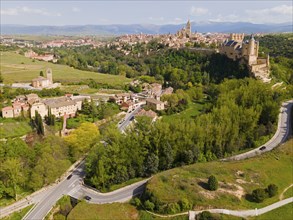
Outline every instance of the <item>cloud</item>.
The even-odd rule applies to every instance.
[[[207,14],[209,11],[208,9],[199,7],[192,6],[190,11],[190,15],[197,16],[199,16]]]
[[[285,5],[282,5],[271,8],[267,8],[256,10],[245,10],[245,13],[247,17],[247,20],[251,22],[264,23],[269,23],[292,22],[293,10],[293,6]]]
[[[293,6],[284,5],[280,5],[272,8],[268,8],[257,10],[246,10],[244,11],[248,14],[252,14],[252,15],[256,14],[261,15],[275,14],[282,15],[293,15]]]
[[[72,10],[72,12],[80,12],[80,9],[76,7],[73,7]]]
[[[220,14],[219,14],[214,18],[209,19],[209,21],[218,22],[236,22],[241,21],[241,20],[238,15],[233,13],[233,14],[224,15]]]
[[[163,17],[148,17],[149,20],[154,21],[163,21],[166,19]]]
[[[16,16],[22,14],[33,14],[47,16],[61,16],[61,13],[51,13],[45,10],[41,9],[31,8],[24,6],[22,7],[12,8],[4,9],[0,11],[1,15],[5,15]]]

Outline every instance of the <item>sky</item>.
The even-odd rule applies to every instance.
[[[115,24],[180,24],[184,23],[189,19],[194,22],[208,22],[212,21],[225,22],[248,22],[261,24],[262,23],[283,23],[288,22],[293,23],[293,12],[292,1],[267,0],[245,0],[247,1],[233,0],[224,1],[218,0],[192,1],[168,1],[164,0],[150,1],[121,1],[117,0],[99,1],[75,1],[65,0],[67,1],[53,0],[49,1],[43,0],[23,1],[5,0],[1,0],[1,12],[1,24],[41,25],[86,25],[90,24],[94,25]]]

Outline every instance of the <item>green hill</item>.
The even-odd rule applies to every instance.
[[[32,79],[38,77],[40,72],[41,71],[45,72],[46,68],[51,68],[53,72],[53,78],[54,82],[77,82],[88,79],[93,79],[100,83],[115,86],[123,85],[131,81],[131,80],[123,76],[119,76],[99,73],[87,71],[78,70],[65,65],[60,65],[42,61],[32,60],[14,52],[3,52],[3,50],[0,54],[0,70],[4,79],[4,83],[25,82],[31,82]]]

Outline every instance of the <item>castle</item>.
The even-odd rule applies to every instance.
[[[251,35],[249,40],[245,41],[244,40],[244,34],[236,34],[232,33],[234,34],[230,34],[230,38],[225,40],[221,47],[220,48],[220,52],[221,54],[225,54],[228,58],[235,60],[241,59],[246,63],[248,67],[250,72],[254,75],[254,77],[258,78],[264,81],[264,82],[268,82],[272,79],[269,78],[269,56],[268,54],[266,58],[260,58],[258,57],[259,47],[259,42],[254,39],[253,35]]]
[[[39,76],[39,77],[32,80],[32,86],[35,88],[44,88],[49,87],[53,85],[52,73],[52,69],[48,68],[46,71],[46,78],[41,76]]]

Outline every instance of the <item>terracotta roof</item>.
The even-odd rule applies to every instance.
[[[142,109],[135,115],[138,116],[145,116],[153,118],[156,118],[157,116],[157,115],[154,111],[150,110],[146,111],[143,109]]]
[[[2,108],[2,111],[6,111],[13,110],[13,107],[9,106]]]

